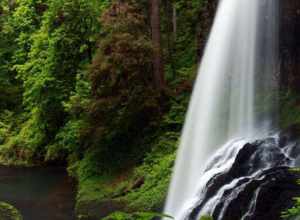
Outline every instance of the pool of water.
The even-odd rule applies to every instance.
[[[14,168],[0,167],[0,201],[9,203],[17,208],[21,213],[25,220],[75,220],[74,212],[75,198],[74,183],[68,176],[63,168]]]

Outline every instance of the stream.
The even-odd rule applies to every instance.
[[[24,219],[25,220],[71,220],[75,219],[74,211],[75,201],[75,185],[69,177],[63,168],[14,168],[4,167],[0,166],[0,201],[8,203],[16,207],[21,213]]]

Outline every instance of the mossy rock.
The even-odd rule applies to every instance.
[[[213,220],[213,218],[209,216],[203,216],[199,219],[202,220]]]
[[[23,220],[23,219],[21,215],[17,209],[10,205],[6,203],[2,202],[0,202],[0,220]]]

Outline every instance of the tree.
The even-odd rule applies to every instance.
[[[12,11],[14,7],[16,2],[14,1],[16,0],[8,0],[8,2],[9,10]]]
[[[129,2],[114,2],[106,11],[101,18],[102,29],[103,33],[99,41],[98,47],[90,70],[90,74],[92,95],[91,102],[89,106],[89,123],[90,127],[85,136],[89,145],[97,149],[98,161],[100,156],[113,161],[117,160],[110,158],[125,154],[129,154],[133,146],[132,142],[138,139],[145,128],[149,129],[153,120],[160,114],[160,108],[157,97],[159,97],[157,90],[153,88],[153,76],[151,67],[152,63],[153,50],[150,33],[146,22],[146,18],[137,4]]]
[[[162,89],[163,88],[165,83],[162,56],[161,41],[160,20],[160,0],[150,0],[151,8],[151,22],[152,36],[152,40],[154,48],[153,65],[155,83],[158,89]]]
[[[17,157],[24,148],[29,150],[25,157],[29,160],[36,158],[42,159],[49,146],[51,146],[61,128],[65,125],[68,119],[69,115],[65,108],[64,103],[67,102],[75,90],[77,75],[80,74],[81,70],[90,60],[91,52],[94,42],[95,35],[98,31],[99,23],[97,19],[98,14],[95,1],[75,0],[67,0],[63,1],[57,0],[50,1],[42,0],[37,1],[29,0],[18,1],[12,15],[11,21],[15,37],[14,41],[17,48],[10,60],[13,65],[12,70],[16,71],[17,77],[22,83],[22,106],[24,110],[22,114],[22,121],[18,126],[17,136],[10,138],[14,141],[7,141],[9,147],[13,147]],[[5,55],[4,59],[7,55],[0,52],[0,58]],[[0,71],[2,65],[3,59],[0,60]]]
[[[164,57],[164,62],[166,65],[166,67],[164,67],[164,72],[168,72],[168,66],[167,66],[169,63],[170,76],[173,80],[174,79],[176,74],[176,66],[175,61],[176,49],[175,45],[176,41],[177,23],[177,19],[176,4],[169,0],[164,0],[162,1],[163,9],[163,15],[161,19],[162,33],[162,48],[165,48]],[[167,78],[169,74],[165,73],[164,74],[165,78]],[[163,45],[166,44],[165,46]]]

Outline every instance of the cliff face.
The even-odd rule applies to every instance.
[[[283,1],[279,1],[280,7],[280,24],[279,31],[280,55],[281,65],[280,63],[281,71],[281,88],[285,89],[288,88],[292,89],[298,93],[300,90],[300,0],[285,0]]]

